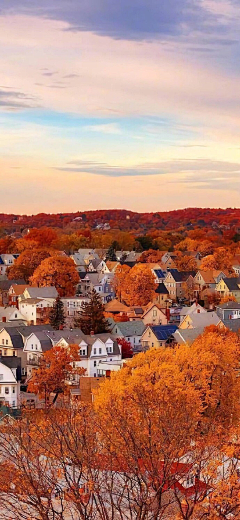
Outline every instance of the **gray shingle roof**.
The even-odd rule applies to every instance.
[[[55,287],[49,286],[47,287],[30,287],[27,289],[29,294],[30,298],[56,298],[58,295],[58,293]]]
[[[124,337],[137,336],[141,336],[143,333],[146,327],[142,320],[137,321],[118,322],[113,326],[117,326],[118,328],[121,332]]]

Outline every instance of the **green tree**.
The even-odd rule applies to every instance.
[[[108,332],[109,329],[107,320],[104,315],[104,306],[100,296],[94,289],[91,294],[90,301],[82,303],[82,308],[79,313],[79,317],[74,320],[74,326],[81,329],[84,334],[90,334],[92,331],[95,334],[101,333]]]
[[[116,252],[115,253],[116,249],[116,242],[113,242],[110,246],[106,254],[106,262],[107,260],[110,261],[117,261]]]
[[[60,326],[64,326],[65,322],[64,307],[63,303],[59,296],[58,296],[50,312],[49,317],[49,321],[52,326],[55,330],[59,330]]]

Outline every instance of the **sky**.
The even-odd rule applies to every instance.
[[[93,209],[122,208],[138,211],[162,211],[187,207],[239,207],[240,173],[240,0],[50,0],[0,0],[0,146],[1,212],[12,213],[64,212]]]

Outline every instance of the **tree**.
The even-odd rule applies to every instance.
[[[58,239],[58,235],[56,231],[52,229],[47,227],[42,227],[44,228],[36,229],[31,229],[27,235],[25,236],[25,240],[28,241],[33,241],[37,243],[38,247],[47,247],[51,246],[54,241]]]
[[[106,254],[106,262],[107,260],[110,261],[115,261],[113,262],[117,261],[116,252],[115,253],[116,249],[116,242],[113,242],[110,246]]]
[[[149,251],[144,251],[139,258],[138,262],[143,263],[156,263],[161,262],[163,254],[163,253],[157,250],[151,249],[147,250]]]
[[[227,270],[232,273],[233,273],[232,264],[232,255],[231,251],[225,248],[221,247],[215,250],[214,254],[209,255],[203,258],[201,264],[200,268],[203,270]]]
[[[133,356],[133,351],[131,343],[124,338],[119,338],[117,339],[118,345],[122,346],[121,347],[122,357],[123,359],[132,358]]]
[[[50,252],[44,249],[29,249],[23,251],[16,260],[13,266],[9,267],[7,271],[8,278],[9,280],[16,279],[24,279],[28,283],[30,278],[33,274],[36,269],[41,263],[45,259],[51,256]]]
[[[121,298],[126,304],[130,306],[144,306],[148,304],[154,298],[156,286],[155,282],[155,278],[151,270],[147,265],[141,264],[136,264],[129,272],[126,277],[123,281],[123,285],[121,294]]]
[[[28,392],[32,392],[39,395],[40,397],[44,397],[45,403],[45,407],[51,406],[50,399],[50,393],[56,393],[52,403],[53,405],[55,403],[59,394],[64,394],[69,392],[69,382],[72,376],[80,375],[84,374],[85,370],[74,365],[80,360],[79,351],[79,345],[68,345],[70,347],[56,346],[44,353],[40,361],[39,368],[35,369],[31,379],[28,385]]]
[[[197,263],[195,258],[191,256],[185,255],[181,253],[179,253],[174,259],[176,266],[179,271],[196,271],[197,269]]]
[[[75,288],[79,280],[79,275],[73,260],[70,258],[63,256],[56,256],[44,259],[35,271],[33,275],[30,279],[31,283],[40,287],[51,286],[55,286],[60,296],[71,296],[75,294]]]
[[[83,333],[88,335],[92,333],[97,334],[107,332],[109,331],[109,327],[108,322],[104,315],[104,306],[100,296],[94,289],[91,294],[89,302],[83,302],[82,307],[79,313],[79,317],[74,320],[74,326],[81,329]]]
[[[51,325],[55,330],[59,330],[60,326],[64,326],[65,322],[64,306],[62,301],[59,295],[56,299],[52,308],[49,315],[49,322]]]
[[[122,302],[122,294],[125,292],[127,277],[131,269],[129,266],[122,264],[124,265],[118,265],[116,269],[114,278],[113,282],[113,286],[115,290],[117,296],[120,302]]]

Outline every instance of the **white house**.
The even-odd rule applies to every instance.
[[[23,325],[26,325],[27,324],[26,319],[17,308],[9,307],[0,307],[0,321],[3,322],[17,322],[21,321]]]
[[[5,275],[8,267],[11,267],[14,263],[16,259],[19,255],[7,254],[1,254],[0,257],[0,275]]]
[[[55,299],[53,298],[44,299],[36,298],[27,298],[20,301],[19,306],[20,313],[24,316],[27,321],[28,325],[35,325],[45,323],[48,317],[50,310],[53,306]]]
[[[86,369],[85,376],[96,377],[103,375],[101,371],[101,363],[116,362],[121,361],[122,357],[120,348],[115,339],[111,334],[107,333],[92,335],[82,335],[81,337],[75,335],[73,330],[71,335],[67,338],[65,333],[55,344],[63,346],[67,346],[71,344],[78,344],[81,359],[79,363],[79,367]]]
[[[10,368],[4,364],[5,363],[0,362],[0,403],[14,408],[18,405],[20,397],[20,381],[17,380],[17,368]]]

